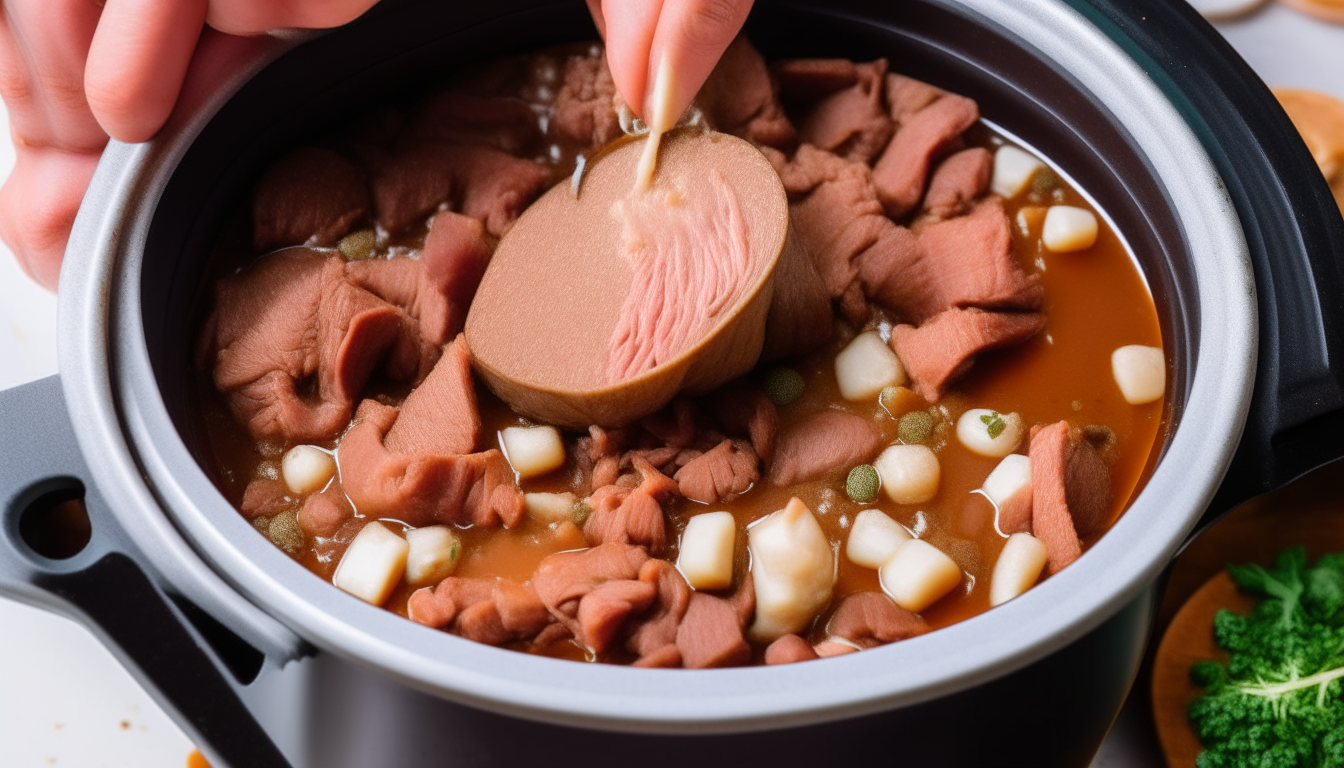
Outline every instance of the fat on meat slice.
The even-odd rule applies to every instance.
[[[347,275],[343,257],[307,248],[291,248],[266,256],[242,272],[215,283],[215,307],[201,336],[200,365],[212,366],[214,384],[254,439],[280,439],[288,443],[317,442],[334,438],[348,423],[359,392],[377,367],[393,380],[415,382],[427,375],[439,356],[439,347],[424,337],[414,316],[352,282]],[[383,260],[386,269],[396,270],[402,265]]]
[[[779,426],[778,409],[761,388],[743,380],[724,387],[709,400],[715,420],[728,434],[749,436],[753,449],[760,460],[768,465],[773,457]]]
[[[862,648],[870,648],[920,635],[930,631],[927,622],[918,615],[898,605],[884,594],[879,592],[860,592],[846,596],[828,622],[827,631],[829,635],[842,638]]]
[[[878,453],[883,443],[881,436],[868,420],[855,415],[835,410],[827,410],[807,417],[781,432],[770,474],[771,481],[776,485],[784,486],[824,477],[833,473],[846,472],[855,465],[867,463]]]
[[[739,35],[724,52],[696,98],[696,105],[700,107],[711,126],[720,131],[734,135],[757,144],[783,149],[791,148],[797,138],[797,132],[785,114],[779,99],[779,89],[766,66],[762,56],[743,35]]]
[[[1104,526],[1109,504],[1110,483],[1109,470],[1089,442],[1073,437],[1067,422],[1061,421],[1050,425],[1032,427],[1030,447],[1033,498],[1032,511],[1032,534],[1046,545],[1047,553],[1047,574],[1054,574],[1081,556],[1080,535],[1090,535]]]
[[[433,628],[444,629],[476,642],[498,645],[534,637],[550,623],[551,618],[542,602],[525,586],[503,579],[449,577],[436,586],[419,589],[408,600],[408,617],[413,621]]]
[[[537,116],[528,103],[518,98],[503,96],[489,96],[456,89],[442,92],[430,98],[417,112],[405,128],[404,137],[412,141],[432,141],[453,144],[484,145],[515,156],[529,156],[539,147],[542,136]]]
[[[899,325],[892,329],[890,345],[904,366],[912,382],[912,388],[928,402],[938,402],[947,386],[970,370],[977,355],[989,350],[1020,344],[1032,338],[1044,328],[1045,316],[1038,313],[1016,313],[987,311],[972,308],[946,310],[919,326]]]
[[[550,555],[540,563],[530,582],[533,589],[555,619],[570,629],[577,640],[596,652],[601,652],[616,637],[612,626],[622,624],[631,614],[646,611],[659,593],[658,587],[650,581],[639,581],[639,575],[649,556],[644,547],[612,542],[584,550]],[[598,594],[592,606],[585,608],[584,603],[592,599],[599,589],[609,584],[619,584]]]
[[[421,333],[433,344],[444,345],[461,331],[471,299],[488,263],[491,249],[481,222],[470,217],[446,211],[435,215],[419,259],[401,258],[353,261],[346,266],[347,273],[353,282],[393,304],[403,307],[419,321]]]
[[[497,449],[471,454],[480,439],[481,431],[465,342],[459,336],[427,379],[409,395],[400,410],[366,399],[356,414],[357,422],[342,439],[338,456],[342,486],[360,513],[373,517],[392,517],[418,527],[434,523],[514,526],[522,516],[524,506],[508,462]]]
[[[798,131],[801,140],[850,160],[868,164],[885,148],[894,131],[894,124],[886,108],[884,94],[888,63],[885,58],[853,65],[855,80],[852,84],[825,96],[810,107],[799,122]]]
[[[424,142],[407,146],[390,153],[378,153],[371,158],[373,206],[376,220],[388,232],[398,234],[446,202],[452,209],[481,221],[491,236],[501,237],[525,207],[533,201],[549,180],[549,173],[540,165],[487,146]]]
[[[725,439],[719,445],[691,460],[677,471],[674,478],[683,497],[706,504],[714,504],[747,491],[760,478],[759,461],[749,443]]]
[[[881,245],[866,249],[857,261],[865,293],[909,321],[917,324],[947,309],[955,307],[1031,310],[1039,309],[1044,295],[1039,275],[1025,273],[1013,250],[1010,224],[1000,197],[990,197],[977,204],[969,214],[922,226],[916,234],[899,227],[902,237],[889,237]]]
[[[888,75],[888,102],[897,127],[894,135],[873,167],[873,180],[884,208],[892,218],[903,218],[915,209],[923,195],[930,168],[936,158],[957,147],[964,132],[980,118],[978,107],[973,100],[954,94],[944,92],[915,110],[910,98],[917,104],[929,95],[927,90],[912,86],[900,75]]]
[[[604,56],[600,52],[592,55],[571,55],[564,61],[561,85],[557,94],[550,129],[557,137],[584,147],[600,147],[620,137],[622,133],[615,107],[616,89]]]
[[[764,659],[766,665],[774,665],[794,663],[821,658],[809,643],[797,634],[788,634],[776,639],[766,648]]]
[[[316,246],[331,246],[368,214],[370,207],[368,184],[363,171],[336,152],[325,148],[303,147],[291,152],[274,163],[259,181],[253,197],[253,245],[263,251],[285,246],[308,244]]]
[[[653,552],[660,552],[666,543],[665,523],[661,502],[677,491],[677,485],[641,456],[635,456],[633,462],[642,479],[639,485],[631,489],[616,485],[601,486],[590,496],[589,503],[592,509],[583,529],[585,537],[593,546],[611,542],[645,545]]]
[[[963,215],[970,211],[975,201],[987,192],[992,174],[993,157],[987,149],[975,147],[952,154],[940,163],[931,178],[921,208],[921,213],[940,219],[945,219]]]

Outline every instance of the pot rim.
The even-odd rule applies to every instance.
[[[223,86],[188,108],[148,145],[108,144],[76,220],[62,274],[59,322],[61,379],[81,448],[110,507],[175,589],[190,589],[185,580],[227,581],[221,609],[244,623],[257,622],[255,606],[312,643],[430,693],[500,713],[577,726],[646,732],[688,733],[736,732],[840,719],[918,703],[1006,674],[1067,645],[1107,619],[1155,579],[1195,525],[1215,492],[1237,447],[1250,403],[1259,335],[1249,251],[1232,203],[1200,142],[1162,92],[1118,45],[1061,0],[1003,3],[998,0],[930,0],[1007,32],[1060,67],[1110,111],[1143,149],[1179,223],[1197,282],[1198,352],[1182,418],[1149,481],[1111,530],[1071,566],[1004,606],[922,637],[820,663],[704,671],[656,670],[568,662],[484,646],[419,626],[329,587],[253,532],[193,460],[157,391],[141,322],[139,269],[149,224],[164,188],[187,148],[216,112],[249,77],[303,37],[260,46]],[[143,538],[167,525],[186,537],[195,553],[160,553]],[[245,638],[273,632],[234,626]],[[187,556],[193,562],[165,568],[163,561]]]

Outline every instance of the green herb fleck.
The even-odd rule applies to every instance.
[[[991,439],[996,438],[1003,432],[1006,427],[1006,423],[997,412],[991,411],[991,414],[981,415],[980,418],[981,422],[985,424],[989,435]]]
[[[1213,633],[1219,646],[1230,653],[1226,665],[1210,661],[1196,663],[1190,670],[1191,680],[1205,690],[1187,711],[1204,748],[1197,760],[1199,768],[1219,768],[1251,765],[1272,768],[1295,766],[1344,766],[1344,607],[1344,553],[1325,555],[1309,568],[1303,547],[1282,552],[1270,570],[1257,565],[1229,566],[1230,575],[1242,590],[1259,598],[1255,609],[1246,617],[1221,609],[1214,619]]]
[[[772,402],[777,406],[785,406],[797,400],[803,393],[805,386],[804,380],[800,373],[793,369],[785,367],[777,367],[766,372],[762,381],[764,390]]]
[[[460,541],[454,536],[450,550],[449,557],[450,563],[457,563],[460,553]]]
[[[583,526],[586,521],[592,512],[591,506],[585,501],[579,501],[575,503],[573,510],[573,519],[576,525]]]
[[[875,468],[870,465],[860,465],[853,468],[848,475],[846,486],[847,495],[856,503],[869,503],[876,500],[880,482],[879,476]]]
[[[911,411],[901,416],[898,422],[898,437],[903,443],[912,445],[927,443],[934,429],[935,421],[932,415],[925,411]]]
[[[338,248],[347,261],[364,260],[369,258],[373,255],[376,245],[376,238],[372,229],[364,229],[348,234],[339,241]]]

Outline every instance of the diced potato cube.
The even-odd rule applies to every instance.
[[[879,578],[882,588],[895,602],[908,610],[918,613],[948,594],[962,581],[962,571],[950,557],[932,545],[920,539],[912,539],[901,546],[879,569]]]
[[[1014,451],[1021,442],[1025,432],[1025,424],[1017,413],[1000,414],[989,409],[969,409],[958,420],[956,431],[959,441],[969,450],[980,455],[997,458],[1006,456]]]
[[[336,463],[334,457],[328,452],[312,445],[300,445],[292,448],[283,456],[281,472],[286,485],[295,494],[307,494],[323,489],[336,472]]]
[[[724,589],[732,585],[736,520],[731,513],[724,511],[698,514],[690,518],[683,533],[677,565],[682,574],[693,589]]]
[[[1022,488],[1031,485],[1031,466],[1029,457],[1021,454],[1009,454],[991,472],[984,482],[981,489],[990,500],[997,506],[1001,505]]]
[[[801,631],[831,599],[835,578],[835,559],[829,541],[811,512],[802,501],[795,497],[785,507],[752,524],[748,529],[752,576],[756,594],[755,620],[749,630],[749,635],[755,642],[769,642],[781,636]]]
[[[405,536],[408,547],[405,570],[405,579],[410,585],[418,587],[437,583],[450,576],[455,569],[460,556],[460,542],[456,534],[448,526],[436,525],[407,531]]]
[[[378,522],[374,521],[365,525],[351,542],[340,562],[333,577],[333,584],[339,588],[374,605],[381,605],[401,579],[406,565],[409,545],[407,541]]]
[[[1030,182],[1037,171],[1044,167],[1043,163],[1032,155],[1021,149],[1011,146],[1002,146],[995,152],[992,182],[992,191],[1009,200],[1022,192]]]
[[[565,451],[559,432],[552,426],[539,427],[508,427],[501,431],[501,445],[506,456],[520,480],[549,472],[562,466],[565,461]]]
[[[1166,369],[1164,353],[1161,348],[1139,345],[1128,345],[1116,349],[1112,355],[1112,368],[1114,378],[1127,402],[1135,405],[1148,403],[1161,399],[1164,394]]]
[[[990,606],[997,606],[1010,600],[1026,591],[1036,583],[1047,561],[1047,551],[1044,543],[1027,533],[1016,533],[1008,538],[993,570],[990,587]]]
[[[869,400],[876,397],[885,387],[905,384],[909,380],[899,359],[875,330],[857,335],[835,358],[835,371],[841,395],[847,400],[856,401]]]
[[[1095,214],[1089,210],[1071,206],[1057,205],[1050,207],[1046,214],[1042,230],[1042,242],[1047,249],[1054,252],[1067,252],[1088,249],[1095,243],[1098,235],[1098,223]]]
[[[575,505],[578,498],[571,492],[557,493],[538,493],[524,493],[524,507],[527,514],[542,523],[550,524],[573,519]]]
[[[910,533],[900,524],[878,509],[868,509],[858,513],[853,523],[847,540],[846,551],[847,556],[852,562],[868,568],[877,569],[892,556],[901,545],[912,539]]]
[[[928,501],[937,494],[940,480],[940,465],[936,455],[929,447],[922,445],[892,445],[883,451],[874,463],[880,477],[883,489],[892,501],[902,504],[916,504]]]

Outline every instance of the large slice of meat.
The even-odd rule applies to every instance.
[[[1110,478],[1108,468],[1089,442],[1072,437],[1067,421],[1032,428],[1030,450],[1032,482],[1032,534],[1046,545],[1047,553],[1047,573],[1052,575],[1076,560],[1081,554],[1080,535],[1090,535],[1104,527],[1109,509]]]
[[[513,526],[523,514],[522,499],[508,462],[498,450],[471,453],[480,440],[480,426],[470,374],[470,363],[464,340],[459,336],[427,379],[408,396],[400,411],[372,400],[363,401],[356,416],[357,422],[342,439],[338,456],[343,489],[360,512],[369,517],[392,517],[417,527],[437,523]]]
[[[373,371],[380,368],[391,380],[413,382],[427,374],[440,354],[437,344],[422,334],[419,322],[404,308],[388,302],[353,282],[340,255],[294,247],[263,258],[247,269],[216,284],[214,309],[201,338],[201,364],[212,366],[214,384],[255,440],[278,439],[289,443],[331,440],[348,424],[357,396]],[[374,269],[408,274],[422,263],[408,259],[380,261]]]
[[[892,329],[890,345],[900,359],[912,381],[912,388],[928,402],[937,402],[948,385],[971,369],[977,355],[985,351],[1023,343],[1038,334],[1045,326],[1045,316],[1038,313],[991,312],[972,308],[946,310],[917,328],[909,325],[899,325]]]
[[[336,152],[323,148],[304,147],[295,150],[274,163],[261,178],[253,197],[253,244],[258,250],[265,251],[278,247],[307,244],[318,246],[332,245],[369,213],[370,199],[364,172]]]

